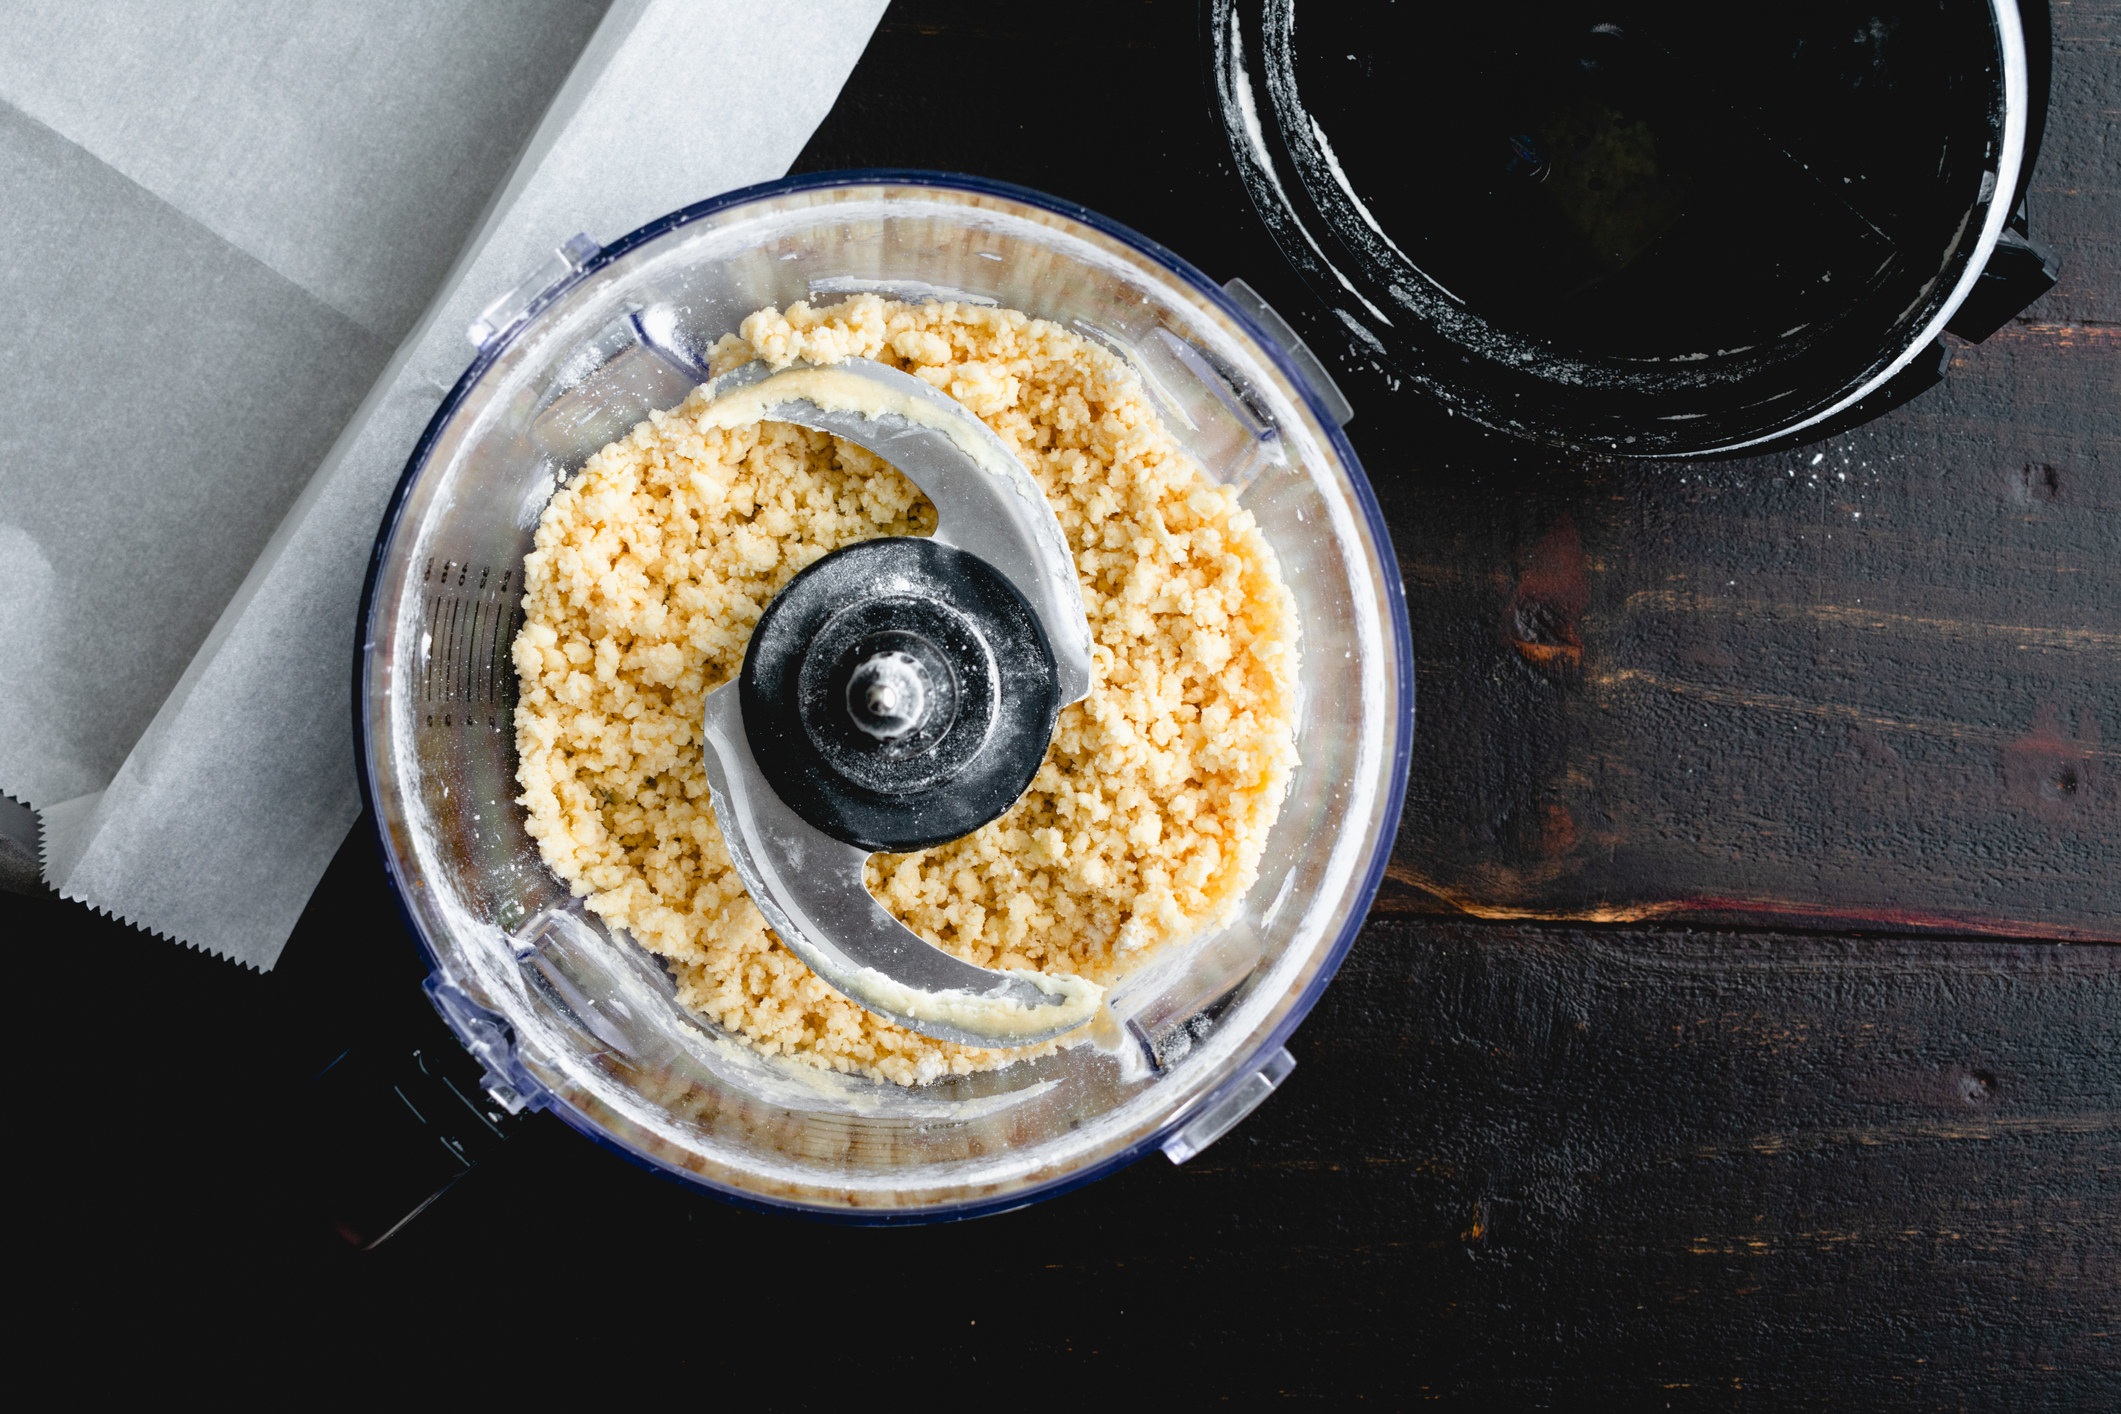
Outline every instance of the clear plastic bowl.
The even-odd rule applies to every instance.
[[[1413,676],[1403,591],[1375,500],[1333,413],[1339,396],[1264,306],[1239,302],[1168,251],[1088,211],[1021,189],[937,173],[865,172],[783,180],[674,212],[601,251],[579,237],[472,329],[479,350],[413,454],[381,529],[362,611],[356,703],[364,785],[399,898],[433,966],[428,994],[486,1069],[490,1092],[509,1108],[549,1108],[587,1136],[651,1167],[733,1200],[871,1222],[961,1217],[1018,1206],[1101,1176],[1158,1147],[1182,1162],[1248,1112],[1290,1071],[1285,1041],[1332,976],[1376,893],[1399,815],[1412,728]],[[1005,1069],[906,1089],[767,1056],[678,1007],[659,962],[586,911],[542,864],[517,804],[509,645],[520,618],[521,566],[545,500],[594,450],[699,381],[699,354],[756,308],[859,291],[991,301],[1064,324],[1132,358],[1171,425],[1213,475],[1235,484],[1274,548],[1300,609],[1303,686],[1297,770],[1240,916],[1120,984],[1114,999],[1133,1044],[1117,1054],[1085,1046]]]

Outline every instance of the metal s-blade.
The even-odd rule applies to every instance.
[[[1058,668],[1063,704],[1083,699],[1090,687],[1090,636],[1072,554],[1046,496],[1007,444],[968,408],[920,379],[868,359],[853,358],[816,368],[802,364],[778,373],[755,361],[716,378],[710,388],[717,401],[743,388],[771,400],[776,378],[796,390],[799,375],[816,372],[860,382],[914,410],[918,416],[829,408],[800,395],[768,402],[760,411],[767,418],[825,431],[873,452],[909,478],[938,508],[936,540],[980,557],[1005,576],[1026,599],[1046,632]]]
[[[801,818],[773,792],[752,756],[734,683],[708,694],[703,713],[704,759],[713,811],[740,879],[781,941],[825,982],[868,1010],[924,1035],[977,1047],[1012,1047],[1042,1043],[1082,1027],[1102,1005],[1102,988],[1078,978],[998,972],[956,959],[918,936],[876,902],[862,882],[868,852],[833,839]]]

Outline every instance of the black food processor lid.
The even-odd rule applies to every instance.
[[[1760,443],[1826,421],[1914,361],[1976,284],[2015,197],[2030,105],[2021,28],[2012,0],[1809,0],[1737,10],[1651,0],[1530,0],[1509,6],[1440,6],[1409,0],[1212,0],[1216,92],[1238,167],[1282,250],[1349,335],[1354,352],[1484,424],[1549,441],[1643,453],[1695,453]]]

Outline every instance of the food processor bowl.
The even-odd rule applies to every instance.
[[[1311,357],[1242,286],[1232,296],[1164,249],[1082,208],[997,183],[928,173],[860,172],[791,179],[733,193],[674,213],[601,250],[579,236],[471,329],[477,353],[416,448],[381,527],[361,612],[355,702],[363,784],[398,898],[433,967],[426,991],[485,1069],[489,1094],[508,1109],[548,1108],[585,1135],[653,1168],[738,1202],[866,1221],[925,1220],[1004,1210],[1094,1179],[1156,1148],[1183,1162],[1265,1098],[1294,1066],[1283,1044],[1332,976],[1376,893],[1399,815],[1412,728],[1414,680],[1402,585],[1374,497],[1336,418],[1346,407]],[[543,864],[518,804],[510,645],[521,618],[522,566],[545,502],[601,446],[704,380],[704,352],[755,309],[862,293],[999,304],[1059,323],[1128,357],[1174,432],[1213,477],[1237,487],[1278,557],[1301,617],[1298,765],[1251,889],[1226,925],[1162,954],[1113,989],[1125,1040],[908,1088],[768,1054],[678,1006],[662,963],[595,916]]]

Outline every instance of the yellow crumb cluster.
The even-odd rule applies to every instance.
[[[1091,694],[1062,712],[1048,757],[1027,794],[1002,818],[948,845],[870,861],[870,890],[922,937],[977,965],[1073,972],[1105,983],[1227,913],[1250,885],[1293,764],[1297,629],[1292,602],[1252,517],[1172,442],[1124,360],[1060,327],[1013,311],[955,304],[907,305],[862,295],[828,308],[757,312],[714,351],[717,373],[757,357],[774,366],[865,356],[913,373],[968,406],[1011,446],[1046,493],[1073,550],[1094,644]],[[871,536],[932,533],[936,511],[909,481],[862,448],[784,423],[701,430],[704,389],[599,451],[545,509],[526,566],[525,623],[512,648],[521,686],[516,722],[523,804],[545,860],[598,914],[674,964],[682,1003],[767,1052],[907,1084],[1001,1065],[1037,1051],[983,1050],[932,1040],[875,1017],[823,984],[773,936],[736,876],[707,801],[700,731],[703,695],[735,677],[756,619],[790,577],[829,551]]]

